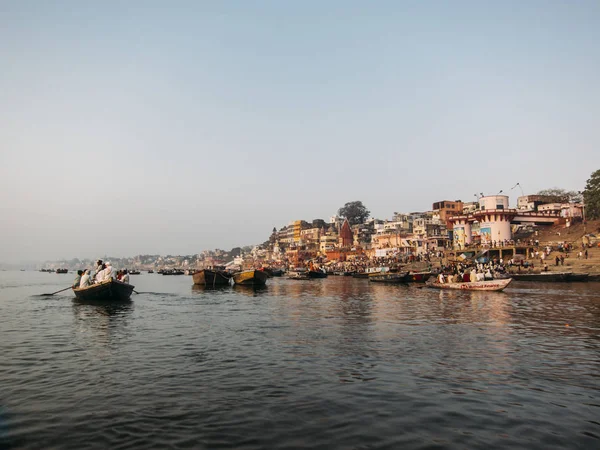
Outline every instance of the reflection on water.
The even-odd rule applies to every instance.
[[[33,291],[53,291],[36,274],[23,288],[0,291],[0,355],[0,413],[4,416],[5,434],[0,446],[79,449],[83,447],[114,448],[317,448],[597,448],[600,441],[599,400],[600,338],[600,295],[596,284],[563,286],[516,283],[502,293],[428,290],[421,285],[383,285],[346,277],[301,281],[270,279],[266,287],[227,286],[211,288],[192,286],[190,277],[160,277],[145,274],[136,277],[136,290],[146,292],[123,304],[86,303],[65,296],[42,299],[27,296]],[[19,276],[11,275],[11,285],[18,284]]]
[[[85,341],[86,345],[92,345],[100,347],[110,346],[112,344],[118,344],[120,340],[125,339],[128,333],[127,330],[128,323],[134,308],[133,301],[117,302],[87,301],[75,298],[72,302],[73,313],[75,320],[75,327],[76,335]]]

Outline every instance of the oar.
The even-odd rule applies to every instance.
[[[65,291],[72,288],[72,286],[70,286],[68,287],[52,293],[39,294],[42,296],[51,296],[58,293]]]

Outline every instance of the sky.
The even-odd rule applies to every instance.
[[[376,218],[391,218],[394,212],[428,211],[439,199],[474,201],[476,193],[508,193],[514,206],[521,187],[526,195],[551,187],[581,191],[592,172],[600,168],[600,2],[594,1],[310,1],[105,1],[101,2],[0,0],[0,262],[154,254],[194,254],[203,250],[259,244],[267,239],[273,227],[281,228],[294,220],[327,219],[348,201],[361,200]]]

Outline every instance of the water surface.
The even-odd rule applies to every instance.
[[[54,449],[234,448],[239,449],[504,448],[509,449],[600,448],[600,285],[595,283],[552,284],[514,283],[503,293],[437,291],[417,286],[385,286],[343,276],[305,282],[271,278],[267,287],[259,290],[245,288],[193,289],[191,277],[144,274],[130,277],[138,292],[129,303],[114,305],[88,304],[75,300],[69,291],[52,297],[35,296],[68,286],[74,276],[34,272],[0,272],[0,447]]]

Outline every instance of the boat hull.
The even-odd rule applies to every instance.
[[[129,300],[134,289],[135,286],[115,280],[108,280],[83,288],[72,289],[77,299],[96,301],[125,301]]]
[[[427,285],[432,288],[440,289],[455,290],[486,291],[500,291],[506,288],[511,283],[512,279],[504,279],[500,280],[494,280],[471,282],[449,283],[428,282]]]
[[[572,273],[566,272],[546,272],[542,273],[533,273],[515,274],[511,277],[516,281],[522,281],[545,282],[563,282],[570,281],[569,278]]]
[[[311,278],[327,278],[327,273],[320,271],[308,271],[308,277]]]
[[[258,270],[250,270],[248,271],[244,271],[233,275],[233,279],[235,284],[239,285],[254,286],[265,286],[269,275],[266,272]]]
[[[230,277],[226,274],[222,272],[206,269],[196,272],[193,276],[193,283],[196,285],[206,285],[210,286],[221,285],[228,285],[230,282]]]
[[[409,280],[409,273],[408,272],[404,273],[393,273],[373,274],[369,276],[369,282],[389,283],[391,284],[396,283],[407,283]]]

